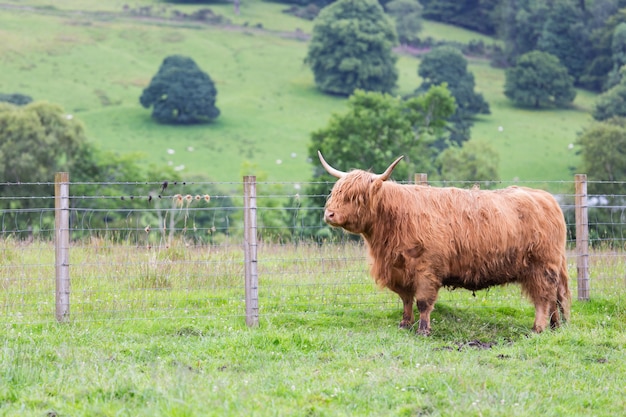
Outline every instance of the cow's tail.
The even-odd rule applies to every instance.
[[[571,294],[569,288],[569,276],[567,270],[567,261],[564,255],[559,273],[557,296],[557,301],[558,307],[560,311],[561,316],[564,321],[569,321],[570,317],[571,299]]]

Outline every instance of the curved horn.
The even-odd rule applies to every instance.
[[[391,164],[385,171],[385,172],[379,175],[375,175],[375,178],[380,180],[385,181],[389,178],[392,172],[398,163],[403,159],[404,155],[402,155],[399,157],[393,162]]]
[[[337,178],[341,178],[345,176],[346,174],[345,172],[337,170],[328,164],[323,157],[320,151],[318,149],[318,154],[320,161],[327,172],[331,175]]]

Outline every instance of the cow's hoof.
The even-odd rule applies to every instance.
[[[537,334],[539,334],[543,332],[545,328],[543,327],[537,326],[533,326],[532,331],[533,332]]]
[[[416,330],[417,335],[430,336],[431,333],[431,329],[428,323],[428,322],[420,320]]]
[[[413,323],[407,320],[403,320],[399,323],[398,327],[401,329],[410,329],[413,327]]]
[[[431,330],[429,329],[417,329],[416,332],[417,335],[424,336],[430,336],[431,334]]]

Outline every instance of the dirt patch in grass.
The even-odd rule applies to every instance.
[[[455,342],[451,345],[438,348],[434,349],[438,351],[445,350],[452,351],[456,350],[457,351],[462,351],[469,348],[472,348],[480,350],[487,350],[492,348],[498,345],[498,342],[493,341],[489,341],[485,342],[478,340],[470,340],[472,341],[459,342]]]

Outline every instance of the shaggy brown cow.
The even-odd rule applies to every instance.
[[[569,289],[565,255],[566,229],[563,213],[554,198],[545,191],[515,186],[493,191],[475,189],[443,188],[415,185],[403,185],[387,180],[402,157],[398,158],[380,175],[360,170],[342,172],[330,166],[318,151],[320,160],[327,172],[338,178],[326,203],[324,221],[330,225],[364,237],[371,260],[371,273],[378,284],[397,293],[403,301],[404,311],[400,327],[408,328],[414,325],[413,303],[415,299],[420,314],[417,333],[430,334],[430,315],[441,287],[464,288],[474,291],[492,286],[517,282],[535,305],[534,332],[543,332],[549,317],[551,327],[559,327],[561,316],[565,320],[569,319],[571,297]]]

